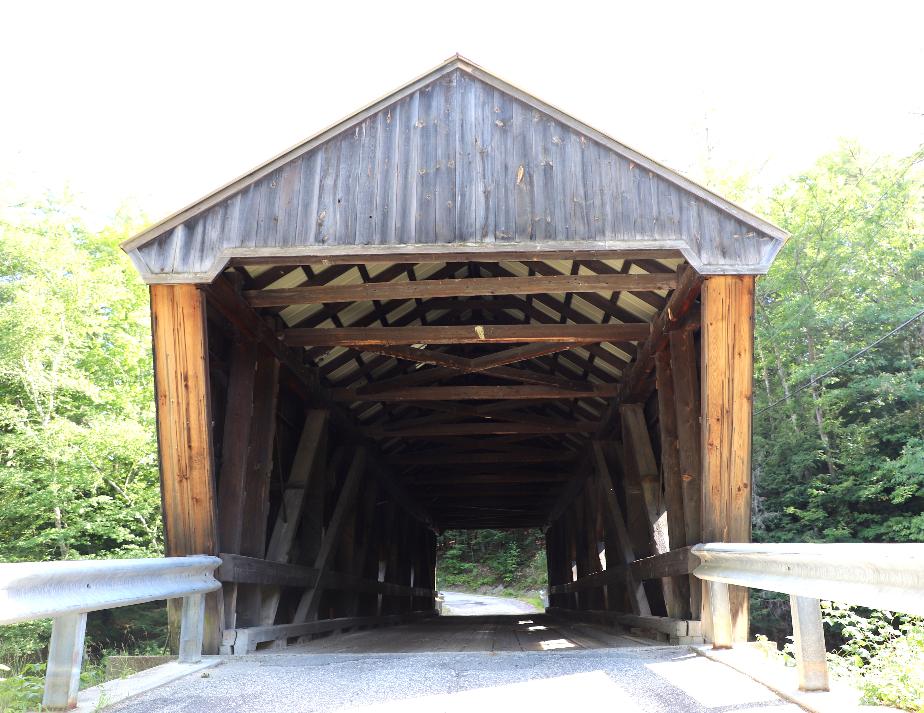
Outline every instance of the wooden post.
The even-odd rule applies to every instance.
[[[276,412],[280,364],[272,354],[261,349],[258,355],[254,384],[254,398],[253,417],[245,478],[245,485],[240,553],[247,556],[263,559],[266,553],[269,501],[269,485],[272,472],[276,425]],[[260,625],[262,612],[262,587],[255,584],[242,584],[238,586],[236,627]]]
[[[162,505],[167,556],[218,553],[217,520],[209,399],[208,353],[204,298],[197,285],[152,285],[150,289]],[[206,595],[204,634],[205,653],[218,653],[223,626],[219,592]]]
[[[222,453],[218,489],[218,519],[219,539],[221,552],[240,554],[247,459],[250,442],[254,395],[254,382],[257,360],[257,345],[251,340],[241,335],[231,346],[230,369],[222,444]],[[236,629],[236,618],[238,583],[228,582],[223,584],[224,616],[225,629]]]
[[[686,537],[681,472],[678,446],[677,423],[675,404],[676,399],[670,360],[670,355],[667,350],[661,350],[655,356],[661,454],[661,467],[667,510],[668,540],[669,549],[680,549],[688,544]],[[679,595],[674,603],[673,611],[668,611],[669,616],[677,618],[688,618],[690,614],[690,583],[687,576],[672,578]]]
[[[652,448],[643,409],[640,404],[624,404],[620,408],[625,455],[626,473],[630,480],[639,487],[641,504],[643,508],[642,516],[648,528],[647,532],[651,546],[649,550],[650,554],[663,554],[669,551],[668,530],[661,492],[659,473]],[[682,597],[675,578],[663,578],[661,584],[667,616],[681,617]]]
[[[702,542],[702,492],[700,475],[702,466],[701,447],[701,399],[698,369],[698,358],[693,331],[683,329],[670,334],[670,355],[674,389],[678,449],[684,516],[685,539],[684,545],[691,546]],[[701,616],[703,583],[691,574],[689,580],[691,613],[695,617]]]
[[[314,562],[314,568],[318,570],[319,581],[329,569],[343,530],[348,514],[352,512],[359,487],[365,475],[366,461],[365,448],[359,447],[355,452],[351,465],[338,497],[337,502],[319,551]],[[316,618],[323,588],[315,586],[302,594],[292,623],[299,623]]]
[[[634,614],[650,615],[650,607],[642,582],[637,580],[628,566],[636,559],[619,502],[614,490],[612,478],[607,461],[603,443],[596,440],[593,444],[596,486],[603,503],[604,518],[608,524],[608,530],[615,539],[616,547],[612,552],[607,546],[607,569],[626,565],[625,591]],[[615,588],[608,585],[608,594],[611,594]],[[611,601],[609,608],[613,608]]]
[[[752,408],[754,276],[710,276],[705,279],[702,291],[703,306],[702,317],[702,447],[703,541],[708,542],[749,542],[751,534],[751,428]],[[729,593],[733,641],[746,641],[748,636],[748,594],[746,588],[730,586]],[[713,634],[708,616],[712,609],[704,600],[703,609],[706,638]]]
[[[322,480],[324,460],[326,450],[328,410],[308,410],[283,495],[282,504],[273,527],[266,555],[267,560],[279,562],[290,562],[296,532],[302,518],[302,510],[308,493],[314,482]],[[261,623],[268,625],[274,624],[281,594],[279,586],[265,586],[263,592]]]

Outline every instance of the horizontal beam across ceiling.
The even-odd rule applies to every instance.
[[[619,384],[595,385],[587,391],[574,391],[551,386],[526,385],[508,386],[489,385],[477,386],[441,386],[397,388],[370,394],[359,393],[353,389],[331,389],[330,393],[335,402],[404,402],[427,401],[482,400],[508,400],[610,398],[619,394]]]
[[[315,304],[398,299],[417,299],[437,297],[451,297],[578,292],[577,293],[666,290],[675,289],[677,281],[675,274],[634,274],[532,276],[528,277],[472,278],[408,281],[374,282],[345,285],[328,285],[245,291],[244,296],[253,307],[277,307],[298,304]]]
[[[397,438],[439,436],[499,435],[514,434],[555,434],[578,433],[593,433],[600,425],[596,422],[575,421],[567,425],[549,425],[525,423],[500,423],[496,422],[476,423],[423,425],[404,428],[396,427],[385,428],[377,427],[369,427],[362,429],[365,435],[376,438]]]
[[[341,328],[299,328],[284,330],[283,335],[285,343],[290,346],[330,347],[339,346],[359,348],[366,346],[426,344],[473,344],[547,342],[572,343],[583,342],[590,343],[635,341],[646,340],[650,333],[650,324],[643,323],[586,324],[545,324],[489,325]]]

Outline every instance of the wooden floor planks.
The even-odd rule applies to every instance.
[[[621,635],[618,631],[580,623],[564,622],[542,613],[505,616],[445,616],[393,627],[355,631],[335,636],[329,636],[286,649],[287,653],[388,653],[550,651],[633,647],[658,644],[653,641],[647,644],[636,638]]]

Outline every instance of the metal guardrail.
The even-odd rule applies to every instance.
[[[828,690],[829,684],[820,599],[916,615],[924,615],[924,544],[757,544],[711,543],[693,546],[692,553],[702,561],[692,574],[708,582],[714,644],[715,648],[730,648],[732,644],[732,624],[727,585],[735,585],[790,594],[796,661],[800,689],[808,691]]]
[[[0,564],[0,624],[10,624],[37,619],[54,618],[46,674],[43,707],[52,710],[75,708],[83,655],[87,612],[173,598],[183,597],[179,655],[180,662],[191,663],[201,660],[205,593],[219,589],[221,585],[212,574],[222,562],[218,557],[198,556],[151,559],[97,560]]]

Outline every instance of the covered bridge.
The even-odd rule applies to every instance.
[[[710,607],[691,572],[689,546],[701,542],[744,542],[750,537],[750,457],[754,278],[767,270],[787,236],[782,230],[472,64],[456,57],[123,244],[151,290],[163,510],[168,554],[221,554],[223,589],[207,601],[206,651],[239,651],[335,628],[334,620],[370,626],[433,610],[436,533],[445,528],[545,528],[552,608],[606,613],[653,625],[702,621],[708,639]],[[735,637],[747,636],[747,598],[731,591]]]

